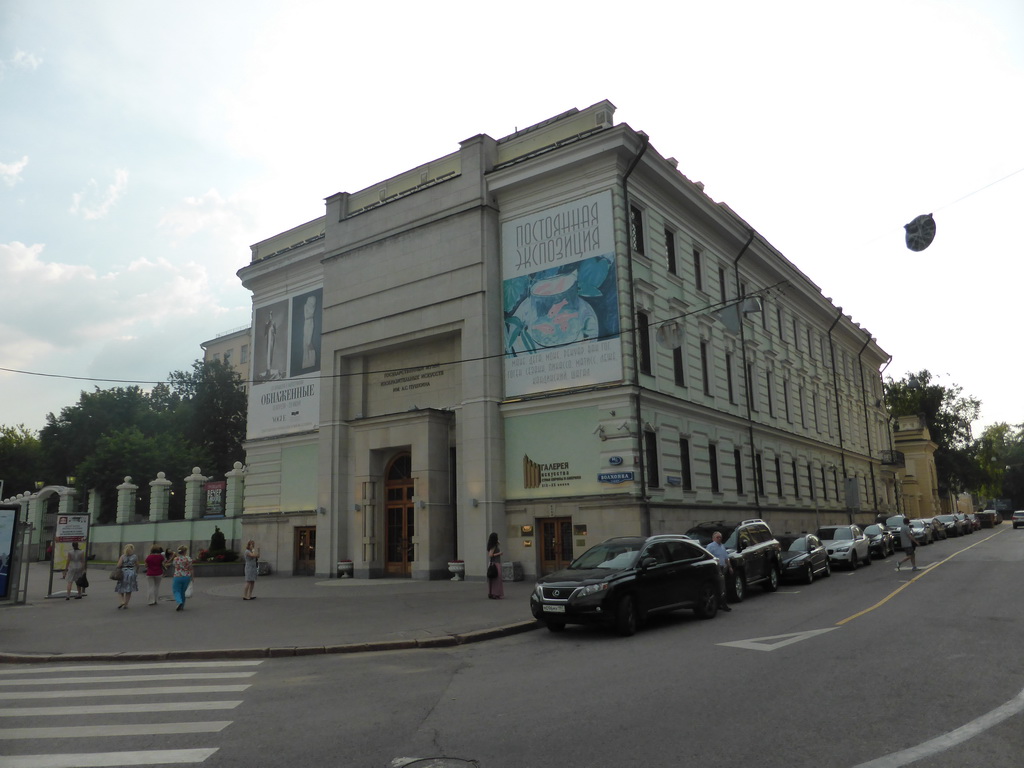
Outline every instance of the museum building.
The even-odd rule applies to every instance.
[[[463,560],[468,578],[483,578],[487,535],[497,531],[506,561],[519,563],[527,577],[561,568],[588,547],[610,536],[685,531],[698,521],[764,518],[776,532],[812,530],[824,522],[868,521],[896,510],[896,472],[879,376],[890,356],[803,273],[725,204],[713,200],[656,150],[646,135],[614,120],[614,106],[606,101],[565,113],[497,140],[481,134],[461,142],[457,151],[360,191],[327,197],[324,216],[253,245],[251,263],[237,273],[253,297],[244,529],[279,571],[333,576],[340,561],[351,561],[355,577],[449,578],[449,561]]]

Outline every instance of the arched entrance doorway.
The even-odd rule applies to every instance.
[[[413,537],[415,533],[414,481],[411,475],[411,454],[403,453],[395,457],[388,465],[385,476],[385,571],[386,575],[410,577],[414,558]]]

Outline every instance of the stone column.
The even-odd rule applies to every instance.
[[[98,491],[94,489],[90,489],[88,492],[88,505],[87,510],[90,517],[90,525],[96,524],[99,518],[101,503],[101,497]]]
[[[157,473],[157,478],[149,483],[151,489],[149,517],[150,522],[160,522],[168,519],[168,514],[170,491],[172,485],[171,481],[167,480],[163,471]]]
[[[225,504],[225,517],[230,518],[241,516],[243,512],[244,492],[244,481],[245,469],[240,461],[235,461],[232,469],[225,474],[227,485]]]
[[[117,500],[116,523],[121,524],[134,521],[137,486],[131,482],[132,478],[125,475],[124,482],[116,487],[117,493]]]
[[[192,474],[184,479],[186,485],[185,506],[185,519],[192,520],[200,518],[202,511],[202,486],[209,478],[202,475],[199,467],[192,468]]]
[[[68,487],[59,492],[59,502],[58,513],[61,515],[69,515],[77,513],[75,502],[77,494],[76,489]]]

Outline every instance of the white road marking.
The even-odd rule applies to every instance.
[[[832,631],[837,627],[758,638],[746,640],[722,643],[717,645],[760,651],[771,651]]]
[[[80,705],[70,706],[0,708],[0,717],[53,716],[80,716],[106,714],[122,714],[126,712],[125,704],[89,705],[87,709]],[[133,701],[130,705],[130,712],[159,712],[202,711],[232,709],[242,704],[242,700],[229,700],[227,701],[197,701],[138,703]]]
[[[206,694],[235,693],[244,691],[251,687],[251,683],[242,685],[150,687],[142,690],[130,688],[108,689],[55,691],[10,692],[5,698],[19,700],[42,699],[61,699],[79,697],[99,697],[130,696],[134,698],[145,696],[159,696],[171,694]]]
[[[860,764],[854,768],[897,768],[949,749],[1024,711],[1024,689],[1015,698],[986,714],[948,733],[913,747]]]
[[[232,721],[211,721],[204,722],[160,723],[121,725],[69,726],[40,727],[0,729],[0,740],[76,738],[123,736],[141,736],[219,732],[232,723]]]
[[[197,749],[156,750],[120,752],[83,753],[15,756],[4,757],[3,768],[107,768],[115,766],[141,766],[171,764],[201,763],[217,752],[219,748],[203,748]]]
[[[15,680],[0,681],[0,686],[37,685],[71,685],[118,682],[147,682],[167,680],[183,680],[199,678],[206,679],[235,679],[252,677],[257,673],[253,671],[216,673],[198,671],[194,673],[140,675],[77,677],[65,677],[53,679]]]
[[[111,671],[117,669],[137,670],[148,669],[195,669],[252,666],[262,664],[264,660],[243,660],[239,661],[190,662],[163,662],[141,663],[112,662],[104,664],[53,666],[49,665],[43,666],[34,665],[8,669],[0,669],[0,676],[22,674],[33,674],[44,673],[48,674],[102,671]]]

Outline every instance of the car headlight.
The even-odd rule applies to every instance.
[[[609,584],[605,583],[599,583],[585,586],[579,589],[580,590],[576,593],[576,597],[585,597],[595,593],[607,590]]]
[[[846,544],[839,544],[834,547],[835,551],[840,552],[845,552],[849,550],[852,545],[848,543]]]

